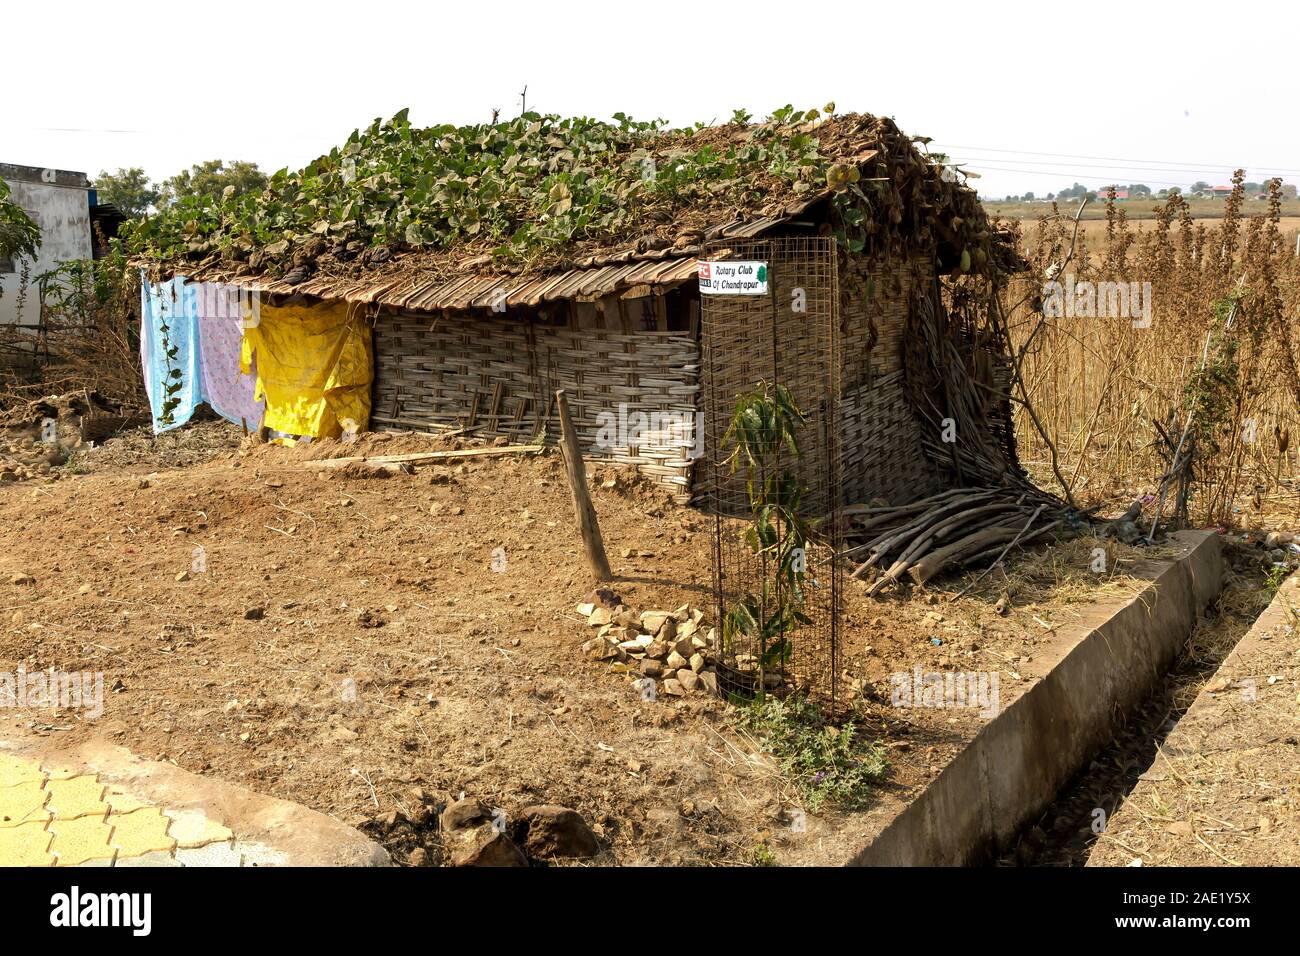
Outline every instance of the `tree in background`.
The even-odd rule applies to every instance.
[[[218,199],[225,197],[229,198],[261,190],[266,186],[267,178],[259,169],[256,163],[244,161],[233,161],[227,166],[223,160],[217,159],[193,165],[190,170],[184,170],[160,184],[161,197],[164,202],[171,203],[183,198],[195,196],[208,196]]]
[[[114,174],[103,170],[93,183],[101,201],[113,204],[128,218],[141,218],[146,215],[150,207],[157,205],[160,199],[160,191],[151,184],[144,170],[138,167],[118,168]]]
[[[24,209],[10,199],[10,188],[4,180],[0,179],[0,258],[8,259],[20,256],[35,259],[41,242],[40,228],[31,218]]]

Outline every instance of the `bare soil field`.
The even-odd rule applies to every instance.
[[[1034,203],[994,203],[984,202],[984,206],[990,216],[1019,222],[1022,234],[1029,235],[1041,218],[1051,214],[1050,204]],[[1080,220],[1079,235],[1083,240],[1095,243],[1104,243],[1108,225],[1103,201],[1088,204]],[[1127,219],[1129,229],[1138,234],[1154,229],[1157,224],[1153,208],[1159,204],[1156,200],[1118,204]],[[1196,223],[1211,228],[1219,226],[1223,218],[1223,201],[1193,201],[1191,213]],[[1280,232],[1293,245],[1300,228],[1300,202],[1286,202],[1278,226]],[[1243,216],[1266,213],[1266,203],[1246,202],[1242,211]],[[1058,213],[1071,220],[1079,207],[1076,202],[1059,204]]]
[[[1256,622],[1255,616],[1274,594],[1265,587],[1246,593],[1239,575],[1225,595],[1223,616],[1236,623],[1223,628],[1203,628],[1194,634],[1183,664],[1170,675],[1169,711],[1148,748],[1150,758],[1086,859],[1089,866],[1296,866],[1300,859],[1297,837],[1297,712],[1300,660],[1297,644],[1296,578],[1283,584],[1268,612]]]
[[[559,454],[475,459],[381,479],[356,469],[316,469],[311,458],[439,448],[428,436],[376,435],[351,446],[324,442],[292,449],[250,444],[228,426],[204,423],[202,462],[189,459],[198,438],[131,436],[75,456],[75,474],[0,486],[0,666],[104,672],[108,689],[103,717],[92,721],[71,712],[0,712],[11,733],[105,737],[140,754],[301,803],[372,832],[402,860],[441,861],[446,855],[427,805],[464,792],[510,814],[539,801],[561,804],[582,812],[606,847],[597,862],[630,864],[808,862],[832,856],[839,811],[808,813],[806,831],[788,825],[799,792],[718,699],[644,700],[629,678],[581,655],[591,629],[573,609],[591,590]],[[1133,589],[1125,564],[1151,552],[1084,538],[1022,556],[952,601],[969,578],[872,600],[851,582],[844,619],[846,677],[862,689],[850,715],[857,730],[886,746],[890,767],[875,806],[904,801],[940,769],[983,722],[974,712],[890,707],[889,674],[911,668],[993,670],[1011,684],[1042,641],[1100,592]],[[593,474],[593,495],[622,600],[636,610],[709,607],[711,520],[624,473]],[[159,470],[151,454],[178,443],[185,467]],[[1106,576],[1088,570],[1097,545],[1112,557]],[[497,548],[505,549],[505,569],[492,569]]]
[[[1051,202],[1011,202],[986,200],[981,203],[990,216],[1032,222],[1051,212]],[[1130,222],[1153,221],[1157,217],[1155,211],[1165,200],[1150,197],[1117,202],[1117,208],[1122,209]],[[1189,210],[1194,219],[1211,221],[1222,219],[1226,200],[1190,198],[1188,202]],[[1106,199],[1102,197],[1086,205],[1081,219],[1085,223],[1099,222],[1104,228],[1106,218]],[[1283,229],[1294,228],[1300,223],[1300,200],[1283,200],[1281,208]],[[1266,212],[1267,202],[1248,199],[1243,202],[1242,215]],[[1080,199],[1058,201],[1058,210],[1071,216],[1077,211]]]

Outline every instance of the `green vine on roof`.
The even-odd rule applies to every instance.
[[[846,251],[863,251],[876,217],[902,221],[881,193],[896,187],[886,177],[864,176],[856,165],[830,153],[840,142],[824,142],[834,103],[819,110],[778,109],[763,123],[750,124],[748,115],[738,111],[727,126],[670,129],[663,120],[637,121],[619,112],[611,122],[531,113],[497,124],[413,128],[404,109],[388,122],[378,120],[299,172],[277,171],[260,194],[183,197],[147,219],[124,226],[131,253],[158,261],[183,259],[246,265],[254,271],[282,275],[327,253],[342,261],[407,250],[452,250],[491,255],[500,264],[527,265],[576,243],[636,240],[644,229],[676,221],[680,212],[698,206],[744,210],[833,190],[838,222],[835,235]],[[891,122],[861,116],[847,123],[860,140],[874,122],[897,134]]]

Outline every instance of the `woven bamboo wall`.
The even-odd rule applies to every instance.
[[[864,503],[880,499],[891,504],[902,504],[936,492],[941,489],[941,476],[922,450],[918,423],[900,370],[845,392],[841,408],[843,427],[843,497],[847,503]]]
[[[528,443],[544,428],[549,443],[560,433],[553,405],[554,390],[564,387],[585,457],[629,466],[663,484],[684,500],[688,497],[694,445],[695,406],[699,389],[699,352],[691,334],[547,325],[525,320],[454,314],[403,313],[380,316],[374,331],[375,370],[373,414],[377,423],[433,431],[439,426],[475,428],[474,436]],[[652,426],[633,436],[608,426],[621,420],[636,427],[636,413],[643,413]],[[622,440],[631,437],[640,440],[631,446]]]
[[[839,421],[839,485],[842,502],[857,503],[880,499],[898,505],[940,490],[944,477],[921,447],[921,423],[904,380],[903,349],[911,304],[918,289],[933,281],[932,264],[923,258],[873,270],[860,256],[838,262],[846,276],[826,284],[808,272],[808,262],[796,265],[797,278],[786,280],[792,263],[774,263],[774,298],[730,301],[725,308],[711,307],[703,327],[714,356],[716,386],[711,386],[706,362],[705,393],[713,395],[705,432],[712,438],[723,434],[736,397],[763,379],[779,378],[814,421]],[[831,310],[823,295],[838,285],[840,334],[833,348],[839,367],[834,375],[826,368],[828,340],[814,329]],[[778,333],[772,333],[772,309],[783,310],[790,297],[790,281],[806,287],[808,311],[799,317],[782,315]],[[823,469],[827,438],[814,427],[804,440],[805,469]],[[829,389],[837,391],[841,402],[834,416],[823,406]],[[735,254],[763,258],[767,246],[759,241]],[[825,503],[812,493],[809,508],[824,508]],[[803,475],[811,489],[819,486],[815,474]]]
[[[902,348],[912,301],[918,289],[933,281],[932,264],[924,258],[872,270],[860,257],[851,257],[846,267],[854,280],[844,283],[843,321],[842,466],[843,497],[848,504],[881,499],[896,505],[940,491],[942,476],[922,450],[919,420],[904,381]],[[868,281],[873,294],[869,298],[861,293]]]
[[[587,323],[559,326],[510,318],[404,312],[380,317],[374,332],[375,370],[373,413],[377,424],[434,431],[451,427],[473,427],[475,436],[529,443],[543,426],[549,443],[559,437],[552,398],[555,388],[565,387],[585,454],[594,460],[629,466],[668,487],[683,502],[702,489],[692,488],[696,412],[701,389],[700,352],[691,333],[596,328]],[[868,300],[857,283],[846,285],[841,302],[841,332],[839,348],[841,489],[844,502],[882,499],[897,504],[935,492],[942,486],[942,476],[921,450],[919,422],[904,385],[901,353],[911,297],[920,284],[933,281],[927,263],[919,261],[859,275],[871,279],[874,294]],[[716,332],[718,354],[726,364],[722,391],[740,391],[771,375],[771,325],[767,309],[755,307],[752,326],[735,320]],[[800,354],[816,342],[789,329],[778,337],[778,353],[799,399],[811,409],[830,380],[823,354]],[[634,445],[599,434],[604,412],[606,422],[619,420],[621,404],[623,420],[636,413],[668,413]],[[808,461],[821,461],[823,435],[808,435]],[[719,403],[717,427],[724,427],[734,396]]]
[[[910,264],[904,263],[885,268],[871,267],[861,256],[850,256],[844,266],[847,276],[842,285],[842,381],[847,391],[878,377],[886,376],[902,368],[902,344],[912,292],[927,274],[923,263]]]

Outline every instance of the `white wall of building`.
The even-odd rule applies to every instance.
[[[0,324],[38,325],[39,299],[36,288],[36,277],[65,261],[92,258],[92,246],[89,213],[89,188],[85,174],[0,164],[0,175],[12,189],[11,199],[26,210],[41,228],[41,243],[38,259],[30,263],[28,289],[20,311],[19,295],[24,264],[23,259],[14,259],[14,272],[0,271]]]

